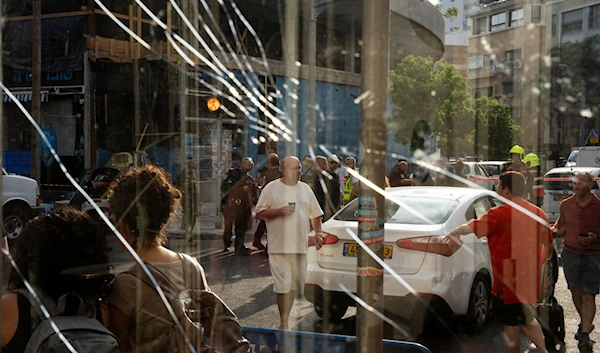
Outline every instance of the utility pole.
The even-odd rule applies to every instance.
[[[283,41],[284,47],[285,79],[288,91],[284,93],[285,107],[285,113],[292,123],[291,130],[292,131],[291,142],[287,144],[285,154],[287,156],[297,156],[297,101],[291,97],[297,93],[297,86],[292,80],[298,77],[298,72],[299,68],[296,65],[297,58],[298,34],[298,0],[285,0],[285,13],[284,24],[285,28]]]
[[[367,95],[361,104],[361,140],[365,148],[365,155],[360,167],[361,173],[381,189],[385,189],[385,169],[386,133],[387,91],[389,59],[389,0],[367,1],[363,2],[363,16],[362,87],[361,92]],[[384,257],[384,239],[385,197],[361,183],[358,216],[359,222],[358,236],[380,259]],[[371,308],[383,313],[383,267],[360,246],[358,253],[357,286],[358,296]],[[383,349],[383,323],[382,319],[362,306],[358,306],[356,327],[357,343],[357,353],[381,353]]]
[[[308,44],[309,84],[309,130],[308,134],[309,138],[309,145],[316,150],[316,27],[317,21],[314,9],[314,0],[310,0],[308,4],[310,7],[309,12],[309,24],[308,31],[309,33]]]
[[[34,120],[39,126],[41,123],[41,0],[33,0],[33,27],[32,50],[32,93],[31,112]],[[37,131],[32,126],[31,133],[31,177],[39,183],[41,182],[41,167],[40,144],[40,137]]]

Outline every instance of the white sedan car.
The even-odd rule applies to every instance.
[[[444,187],[400,187],[387,189],[391,197],[386,201],[385,246],[385,261],[409,286],[404,285],[388,273],[384,271],[384,303],[386,312],[406,317],[403,309],[414,307],[406,304],[420,299],[428,307],[466,317],[471,324],[482,327],[489,315],[492,275],[490,256],[486,238],[478,239],[472,234],[461,237],[462,245],[447,240],[446,235],[453,229],[471,219],[479,217],[493,207],[501,204],[489,191],[480,189]],[[358,233],[358,200],[354,200],[323,225],[323,230],[326,234],[325,243],[319,251],[313,246],[308,249],[308,269],[304,296],[313,303],[318,315],[333,320],[341,319],[349,306],[356,306],[356,302],[347,295],[343,288],[353,293],[357,293],[357,253],[358,245],[348,232]],[[426,221],[406,210],[406,206],[423,215]],[[392,200],[401,200],[402,207]]]

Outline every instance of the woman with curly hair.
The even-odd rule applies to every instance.
[[[14,291],[25,288],[24,279],[29,282],[37,293],[41,293],[56,302],[63,295],[71,292],[78,294],[87,305],[96,306],[98,294],[92,286],[81,286],[82,282],[74,277],[62,274],[64,270],[99,264],[106,264],[108,260],[105,236],[99,233],[87,214],[70,208],[57,210],[47,215],[37,217],[29,221],[11,249],[11,253],[23,277],[12,267],[8,281],[8,293],[1,297],[1,340],[2,352],[23,352],[32,333],[31,315],[33,312],[28,299]]]
[[[109,211],[112,222],[141,259],[149,267],[159,272],[175,286],[183,291],[191,284],[184,277],[184,262],[191,263],[199,272],[197,285],[204,289],[208,289],[202,268],[195,258],[169,250],[163,246],[167,239],[164,229],[168,221],[172,219],[182,194],[171,185],[163,170],[155,166],[151,165],[135,169],[120,177],[109,190]],[[164,351],[172,325],[172,320],[155,289],[150,287],[139,267],[135,266],[132,270],[119,274],[108,298],[109,328],[119,339],[124,352],[155,352]]]

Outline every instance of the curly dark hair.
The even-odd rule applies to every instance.
[[[61,295],[71,292],[77,293],[84,298],[94,294],[89,292],[70,276],[61,275],[62,271],[84,266],[108,263],[108,258],[106,240],[104,234],[100,233],[90,218],[86,213],[70,208],[62,208],[45,215],[39,216],[27,222],[23,230],[10,250],[17,265],[26,280],[56,301]],[[13,267],[11,269],[8,281],[8,290],[12,291],[25,287],[23,280]]]
[[[117,179],[108,192],[109,210],[114,223],[121,221],[128,225],[134,235],[138,238],[138,243],[134,247],[140,248],[157,245],[162,245],[167,241],[166,236],[162,231],[164,227],[172,217],[181,197],[181,193],[171,184],[162,169],[153,165],[148,165],[131,171]]]

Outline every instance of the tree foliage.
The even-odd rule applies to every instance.
[[[560,143],[549,148],[557,155],[568,153],[573,143],[579,143],[579,126],[582,112],[588,117],[596,118],[600,113],[600,35],[585,38],[582,42],[568,42],[552,47],[547,56],[549,65],[522,86],[521,92],[532,93],[526,104],[526,108],[529,113],[533,112],[535,106],[534,101],[538,101],[543,113],[542,120],[545,130],[548,123],[556,125],[551,138]],[[584,128],[589,129],[597,124],[589,121]]]
[[[446,18],[454,18],[458,17],[458,8],[454,7],[450,7],[443,13],[441,14]],[[437,3],[436,8],[441,11],[441,5]]]
[[[520,143],[522,132],[522,128],[514,123],[510,113],[510,108],[506,105],[499,103],[495,98],[489,97],[481,97],[474,100],[475,110],[476,127],[470,134],[470,140],[478,154],[489,160],[503,160],[507,158],[507,152],[512,145]]]
[[[395,132],[396,141],[411,145],[411,150],[423,149],[423,138],[431,133],[438,137],[438,145],[447,156],[455,156],[457,141],[466,139],[474,126],[474,114],[470,90],[464,77],[460,76],[454,67],[444,60],[434,65],[432,58],[425,58],[409,55],[390,73],[391,89],[391,98],[395,106],[390,122],[389,128]]]
[[[437,145],[446,157],[469,155],[484,155],[489,158],[505,158],[508,150],[512,144],[520,141],[522,129],[513,123],[509,107],[501,104],[496,99],[485,97],[474,100],[471,95],[471,91],[465,78],[460,75],[452,65],[443,60],[434,64],[431,58],[408,56],[390,73],[391,89],[391,99],[395,106],[389,121],[389,130],[394,131],[396,141],[405,144],[409,144],[412,152],[426,149],[425,138],[433,135],[437,137]]]

